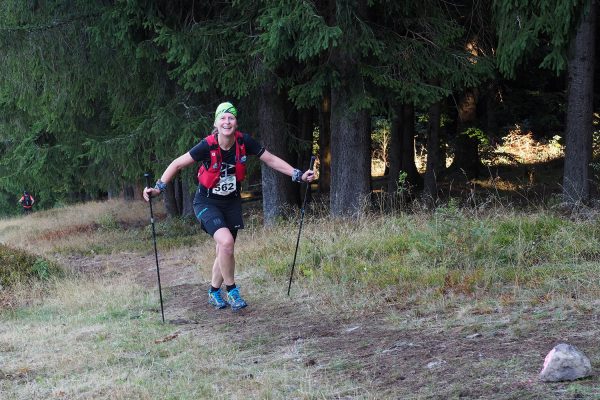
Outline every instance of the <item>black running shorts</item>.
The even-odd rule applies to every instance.
[[[226,199],[213,199],[201,194],[197,189],[193,205],[195,216],[201,223],[202,229],[212,236],[219,229],[225,227],[230,230],[234,238],[236,238],[238,229],[244,229],[242,214],[241,198],[237,197]]]

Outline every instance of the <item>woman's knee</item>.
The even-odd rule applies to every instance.
[[[232,240],[228,240],[223,242],[218,245],[218,254],[223,255],[229,256],[234,254],[234,243],[233,238]]]
[[[233,254],[234,250],[235,241],[228,229],[222,228],[217,231],[214,236],[216,243],[217,255],[219,253],[228,255]]]

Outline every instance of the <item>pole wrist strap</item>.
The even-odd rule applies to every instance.
[[[163,182],[159,179],[156,183],[154,188],[160,191],[160,193],[162,193],[166,190],[167,186],[167,184]]]
[[[294,169],[292,173],[292,177],[291,177],[293,182],[302,182],[302,177],[303,173],[302,171],[298,169]]]

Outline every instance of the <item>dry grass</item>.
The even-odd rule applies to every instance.
[[[140,399],[175,398],[179,399],[216,398],[244,399],[249,398],[284,398],[286,392],[294,393],[293,397],[310,398],[339,390],[317,381],[311,373],[295,367],[299,350],[289,346],[275,347],[266,355],[261,350],[269,343],[259,336],[247,341],[231,340],[231,332],[227,325],[205,325],[200,331],[160,324],[152,310],[155,301],[147,290],[138,286],[125,276],[93,280],[69,279],[56,284],[37,305],[3,315],[0,331],[0,349],[6,356],[0,371],[0,389],[11,399],[49,398]]]
[[[494,151],[497,157],[494,161],[494,165],[535,164],[555,160],[564,157],[564,146],[559,143],[559,137],[555,137],[551,140],[536,140],[532,132],[523,132],[518,125],[503,138],[502,144],[496,147]]]
[[[83,241],[83,246],[90,246],[92,235],[102,228],[110,229],[118,226],[139,225],[144,221],[149,221],[149,215],[148,206],[143,202],[124,202],[117,199],[103,202],[91,202],[62,208],[40,211],[27,216],[0,220],[0,237],[3,243],[16,247],[22,248],[37,254],[42,254],[67,243],[75,245],[78,240]],[[155,202],[155,214],[164,215],[163,203]]]
[[[180,318],[193,321],[184,325],[160,324],[146,203],[110,203],[92,205],[88,216],[84,205],[0,222],[0,240],[35,248],[40,252],[76,266],[80,273],[46,283],[11,288],[12,297],[20,300],[0,312],[0,391],[6,399],[55,398],[80,399],[175,399],[222,398],[299,399],[332,398],[358,399],[505,398],[598,398],[598,377],[569,384],[542,385],[535,378],[545,354],[559,340],[571,341],[588,353],[596,369],[600,355],[594,341],[599,334],[600,236],[597,219],[572,221],[546,210],[526,214],[504,207],[462,209],[452,204],[434,210],[336,221],[319,216],[319,209],[309,208],[305,217],[291,298],[285,293],[298,230],[298,215],[264,229],[257,214],[247,215],[247,229],[241,232],[236,246],[238,282],[251,306],[242,314],[210,310],[204,299],[214,252],[212,240],[182,224],[158,219],[159,251],[167,320]],[[82,255],[86,246],[96,246],[103,253]],[[139,241],[144,248],[129,247]]]

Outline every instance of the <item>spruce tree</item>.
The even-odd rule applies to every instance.
[[[567,113],[565,163],[563,182],[563,195],[566,202],[573,203],[584,202],[589,199],[590,191],[589,174],[593,128],[593,79],[595,27],[598,9],[596,0],[575,1],[571,0],[538,0],[534,2],[522,0],[512,2],[494,1],[495,20],[498,31],[498,46],[497,57],[500,71],[507,76],[513,77],[517,66],[526,61],[534,50],[543,50],[545,54],[539,67],[550,69],[557,74],[568,69],[569,81],[567,104]]]

